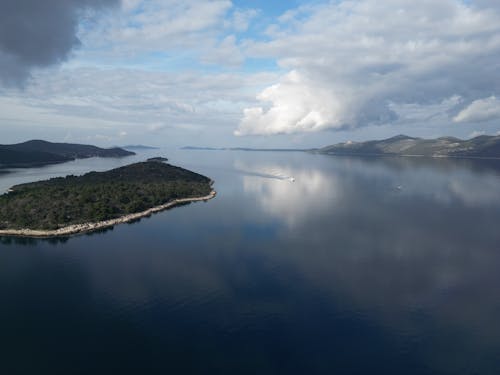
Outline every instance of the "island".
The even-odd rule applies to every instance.
[[[159,148],[157,147],[150,146],[144,145],[127,145],[121,147],[122,149],[131,150],[139,150],[137,151],[146,150],[154,150]]]
[[[167,162],[168,160],[168,158],[162,157],[154,157],[147,159],[147,161],[152,162]]]
[[[8,145],[0,145],[0,168],[26,168],[37,167],[52,164],[62,163],[78,159],[94,157],[106,157],[104,158],[132,156],[136,153],[116,147],[107,149],[89,145],[65,143],[54,143],[41,140],[32,140],[26,142]]]
[[[439,157],[474,158],[500,158],[500,136],[491,136],[483,135],[471,139],[465,140],[453,137],[442,137],[435,139],[425,139],[403,135],[399,135],[388,139],[368,141],[364,142],[346,142],[328,146],[314,151],[318,153],[334,155],[384,156],[406,156]]]
[[[91,172],[81,176],[70,176],[13,186],[8,193],[0,196],[0,236],[45,237],[66,236],[98,230],[122,223],[130,222],[177,205],[197,201],[205,201],[213,198],[216,194],[212,187],[213,182],[209,178],[191,171],[161,162],[139,162],[104,172]]]

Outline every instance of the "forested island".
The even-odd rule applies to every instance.
[[[66,162],[71,160],[94,157],[122,157],[135,155],[134,152],[115,147],[106,149],[90,145],[63,143],[54,143],[41,140],[32,140],[26,142],[8,145],[0,145],[0,168],[22,168],[35,167]]]
[[[0,235],[11,235],[48,237],[86,232],[111,226],[124,222],[128,222],[181,203],[212,198],[216,194],[212,189],[212,182],[209,178],[182,168],[154,161],[137,163],[104,172],[91,172],[81,176],[70,176],[14,186],[9,193],[0,196]]]

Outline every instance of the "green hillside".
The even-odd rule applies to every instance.
[[[103,221],[138,212],[166,203],[174,199],[207,196],[211,190],[210,179],[185,169],[158,162],[142,162],[104,172],[91,172],[80,177],[70,176],[14,186],[11,193],[0,196],[0,229],[55,229],[73,224]]]

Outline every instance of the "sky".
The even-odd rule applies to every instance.
[[[218,147],[318,147],[339,142],[386,138],[399,134],[429,138],[448,135],[468,138],[483,134],[500,135],[500,0],[331,0],[292,0],[288,1],[234,0],[0,0],[0,143],[14,143],[32,139],[114,146],[132,144],[179,147],[188,145]]]

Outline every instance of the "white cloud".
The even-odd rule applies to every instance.
[[[171,64],[193,64],[201,56],[217,46],[217,41],[227,32],[226,25],[229,19],[233,16],[233,21],[230,26],[234,28],[244,28],[245,19],[250,23],[250,16],[240,15],[241,20],[236,24],[236,12],[230,0],[122,0],[121,10],[114,12],[107,17],[102,18],[99,23],[90,25],[83,23],[80,29],[79,38],[85,47],[76,53],[77,61],[108,66],[125,66],[129,67],[133,65],[144,67],[151,65],[155,68],[163,68]]]
[[[233,29],[238,32],[243,32],[247,30],[249,26],[251,21],[259,14],[259,11],[255,9],[245,9],[241,10],[239,9],[234,11],[232,17],[228,23],[227,21],[227,25]]]
[[[496,96],[492,96],[484,99],[479,99],[474,101],[467,107],[461,111],[458,115],[454,117],[454,122],[482,122],[496,119],[500,119],[500,100]]]
[[[230,66],[238,66],[242,64],[245,59],[241,51],[236,43],[236,37],[233,35],[229,35],[222,40],[222,41],[211,48],[202,56],[202,61],[206,63],[223,65]]]
[[[253,102],[252,94],[244,90],[268,84],[276,79],[275,75],[257,73],[246,75],[235,73],[202,74],[198,72],[153,72],[125,69],[64,68],[59,70],[39,72],[35,74],[32,83],[22,91],[15,89],[4,90],[0,96],[0,129],[16,125],[44,128],[64,129],[65,134],[71,130],[76,141],[78,129],[88,135],[105,134],[107,138],[97,138],[101,141],[111,140],[116,135],[131,138],[138,134],[147,134],[162,133],[162,137],[152,138],[157,142],[174,142],[175,138],[167,136],[182,131],[188,132],[204,130],[206,139],[224,132],[230,134],[238,120],[240,111]],[[19,140],[27,137],[20,132]]]
[[[464,137],[476,127],[471,124],[457,125],[452,120],[463,118],[483,101],[490,104],[487,114],[496,114],[491,98],[500,98],[500,76],[497,71],[500,58],[500,16],[497,1],[427,0],[412,2],[401,0],[347,0],[315,2],[288,11],[271,24],[265,11],[238,8],[229,0],[122,0],[122,7],[93,20],[87,19],[82,22],[78,37],[83,43],[69,62],[34,74],[24,92],[8,89],[0,91],[0,125],[9,139],[22,138],[47,128],[53,138],[60,128],[62,136],[71,130],[72,136],[103,134],[110,139],[124,130],[129,138],[146,135],[155,142],[162,138],[181,143],[176,137],[200,135],[200,144],[211,138],[216,143],[248,145],[296,142],[312,146],[325,142],[321,129],[343,129],[332,137],[360,140],[396,131],[427,136],[424,124],[434,123],[442,126],[435,134],[455,131]],[[251,137],[235,140],[231,135],[290,134],[276,138]],[[491,135],[497,131],[493,122],[480,126]],[[4,131],[17,126],[24,127],[22,131]],[[482,113],[476,108],[476,118]],[[276,72],[275,61],[281,70]]]
[[[424,1],[388,0],[383,1],[365,0],[357,1],[343,0],[321,5],[304,7],[286,14],[279,23],[268,29],[270,41],[245,43],[246,54],[256,57],[277,58],[281,67],[290,71],[277,83],[262,91],[256,99],[262,104],[245,109],[237,134],[278,134],[361,126],[407,120],[394,110],[394,106],[418,105],[422,113],[413,121],[417,122],[426,117],[425,108],[435,112],[436,106],[453,97],[462,98],[466,102],[500,92],[500,76],[497,71],[500,57],[500,13],[481,4],[467,4],[460,0]],[[452,108],[447,107],[443,113],[448,123],[452,122]]]
[[[332,92],[328,89],[307,81],[297,71],[292,71],[282,79],[280,83],[267,88],[258,97],[259,101],[272,103],[271,108],[267,110],[262,107],[247,108],[243,111],[245,116],[235,135],[292,133],[298,131],[314,131],[324,129],[328,126],[335,126],[339,127],[343,124],[337,121],[338,108],[336,99]]]
[[[232,6],[231,2],[227,0],[204,1],[186,0],[182,1],[176,0],[148,0],[140,3],[140,7],[126,8],[123,17],[114,26],[112,37],[116,39],[134,43],[138,46],[147,45],[154,42],[171,44],[176,42],[174,36],[184,36],[191,33],[205,32],[209,29],[217,26]]]

